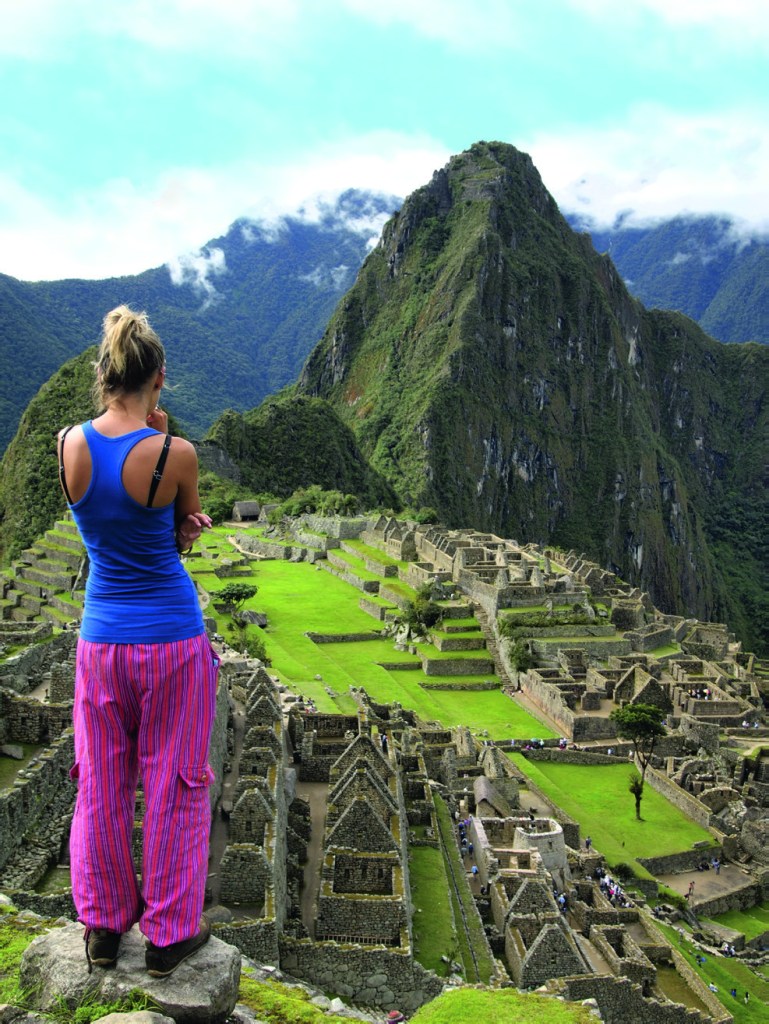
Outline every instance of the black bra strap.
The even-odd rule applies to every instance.
[[[147,502],[145,507],[151,507],[159,484],[162,478],[163,473],[171,442],[171,435],[167,434],[157,463],[154,469]]]
[[[70,494],[67,487],[65,476],[65,470],[63,458],[64,442],[67,435],[72,428],[72,424],[64,429],[59,438],[59,479],[67,501],[69,505],[73,504]]]

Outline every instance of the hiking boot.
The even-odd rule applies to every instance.
[[[169,975],[183,962],[190,957],[210,939],[210,924],[204,915],[201,919],[199,932],[193,937],[162,947],[156,945],[148,941],[146,945],[145,956],[145,963],[149,975],[153,977],[165,977]]]
[[[122,933],[118,933],[103,929],[96,929],[86,928],[84,934],[85,947],[89,974],[93,965],[105,967],[113,967],[116,962]]]

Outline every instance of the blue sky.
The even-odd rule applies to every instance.
[[[358,186],[406,196],[455,154],[481,138],[506,140],[531,154],[546,184],[564,210],[579,210],[606,224],[625,211],[642,221],[687,212],[730,213],[747,233],[769,229],[769,4],[757,0],[283,0],[0,0],[0,272],[29,280],[131,274],[193,252],[240,216],[271,220],[302,205],[311,217],[317,198]]]

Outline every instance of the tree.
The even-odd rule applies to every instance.
[[[518,638],[509,643],[508,652],[511,664],[516,671],[521,672],[526,672],[534,665],[534,658],[526,642],[522,639]]]
[[[440,623],[443,616],[443,609],[437,603],[432,600],[432,588],[430,584],[423,584],[417,592],[413,602],[409,602],[404,612],[403,619],[412,631],[425,633]]]
[[[640,821],[641,817],[640,811],[643,794],[643,788],[644,784],[640,775],[635,771],[630,774],[628,789],[633,794],[635,801],[636,819]]]
[[[247,600],[255,596],[258,591],[257,585],[236,582],[232,582],[227,584],[219,591],[215,595],[215,600],[225,606],[231,611],[233,618],[237,618],[238,613]]]
[[[611,712],[610,717],[616,724],[618,736],[633,743],[636,760],[641,766],[641,774],[633,779],[630,789],[636,799],[636,815],[640,821],[640,804],[642,797],[646,771],[650,763],[657,740],[666,734],[666,729],[662,723],[665,712],[657,706],[638,703],[616,708]]]

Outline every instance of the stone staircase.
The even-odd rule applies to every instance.
[[[485,639],[488,652],[493,661],[496,674],[500,680],[502,690],[513,690],[513,685],[500,656],[499,645],[492,625],[487,614],[479,604],[474,607],[474,614]]]
[[[85,552],[76,527],[70,518],[60,521],[39,540],[23,553],[1,580],[0,619],[20,622],[34,622],[49,621],[56,627],[81,618],[84,583],[83,571]]]

